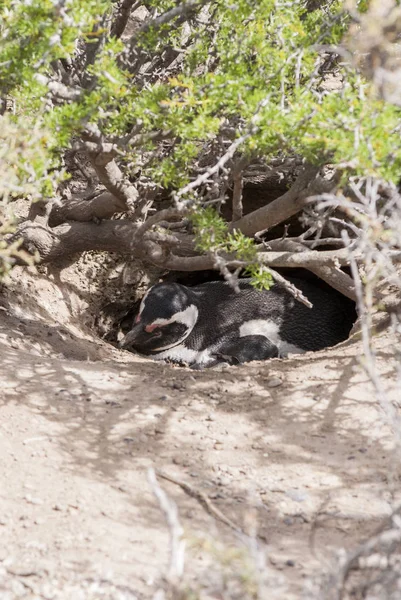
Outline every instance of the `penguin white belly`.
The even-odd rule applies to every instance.
[[[190,349],[181,344],[153,355],[152,358],[159,360],[168,360],[187,363],[188,364],[194,364],[205,365],[212,361],[211,353],[209,349],[201,351]]]
[[[278,347],[280,356],[284,357],[290,353],[305,353],[305,350],[295,345],[282,340],[279,334],[280,325],[272,321],[263,319],[254,319],[246,321],[240,326],[239,331],[240,338],[253,335],[259,335],[265,337]]]

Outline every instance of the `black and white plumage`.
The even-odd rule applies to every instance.
[[[270,290],[258,291],[245,279],[239,281],[240,292],[236,293],[227,283],[219,281],[206,283],[190,288],[174,283],[161,283],[150,288],[143,298],[133,327],[121,342],[121,346],[158,359],[188,364],[195,367],[208,367],[220,362],[239,363],[276,357],[283,357],[290,353],[300,353],[317,350],[337,344],[348,336],[355,316],[352,302],[340,294],[300,279],[289,278],[291,282],[303,292],[314,305],[311,309],[300,303],[280,283],[275,283]]]

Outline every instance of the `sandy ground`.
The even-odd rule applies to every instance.
[[[259,582],[261,598],[291,600],[315,597],[322,576],[331,571],[339,550],[352,548],[369,535],[401,499],[392,433],[360,364],[361,343],[351,341],[324,352],[218,370],[194,371],[146,360],[106,344],[71,318],[72,293],[61,293],[54,284],[46,283],[40,302],[23,296],[36,286],[34,276],[17,292],[4,293],[0,317],[1,412],[0,427],[0,598],[88,599],[95,598],[126,599],[153,598],[169,563],[169,527],[147,480],[151,466],[190,486],[193,495],[175,483],[159,479],[160,485],[177,504],[187,543],[184,581],[200,595],[181,598],[223,599],[256,597],[254,587]],[[390,398],[396,406],[401,397],[393,337],[384,331],[375,340],[379,369]],[[211,505],[248,535],[241,534],[211,514]],[[193,496],[199,493],[210,502],[208,511]]]

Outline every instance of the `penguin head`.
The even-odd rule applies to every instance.
[[[161,283],[150,288],[143,298],[132,329],[127,334],[120,344],[121,347],[134,349],[145,354],[167,350],[183,342],[189,335],[197,322],[198,312],[194,295],[190,289],[175,283]]]

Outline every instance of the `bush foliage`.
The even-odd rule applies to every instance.
[[[352,177],[372,177],[395,183],[400,178],[401,148],[399,133],[400,108],[379,95],[374,83],[364,78],[346,48],[347,31],[371,7],[369,2],[347,3],[348,12],[341,1],[238,0],[234,2],[194,0],[178,4],[174,1],[48,0],[3,0],[0,4],[0,93],[4,111],[7,99],[13,99],[14,114],[3,115],[0,156],[2,209],[16,197],[26,196],[33,200],[55,200],[59,183],[65,178],[64,154],[69,149],[88,151],[93,162],[113,160],[125,179],[142,191],[146,185],[169,191],[174,205],[189,207],[198,214],[191,221],[199,231],[197,248],[204,251],[233,253],[254,264],[253,275],[261,274],[252,245],[239,231],[234,235],[210,209],[201,218],[198,211],[224,194],[237,156],[247,164],[262,157],[264,162],[296,156],[311,164],[339,169],[344,185]],[[195,179],[223,156],[221,165],[194,186]],[[113,193],[122,186],[104,174],[99,179]],[[132,10],[131,21],[125,18]]]

